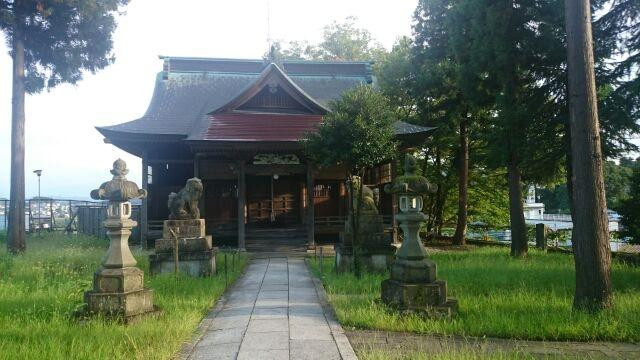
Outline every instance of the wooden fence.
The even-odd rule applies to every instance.
[[[106,230],[102,223],[106,219],[107,215],[106,211],[107,209],[106,203],[94,203],[89,205],[80,206],[76,209],[77,231],[79,233],[95,236],[107,239]],[[139,244],[141,240],[140,226],[137,226],[132,229],[132,233],[129,239],[129,242]],[[135,221],[140,225],[140,205],[132,205],[132,214],[131,219]]]

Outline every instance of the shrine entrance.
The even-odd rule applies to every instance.
[[[247,182],[246,186],[247,192],[247,226],[255,228],[284,228],[301,224],[301,210],[300,201],[303,188],[303,180],[302,176],[294,175],[280,176],[276,175],[268,176],[253,176],[247,175]]]

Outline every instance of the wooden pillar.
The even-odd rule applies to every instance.
[[[238,194],[238,249],[245,251],[245,235],[246,213],[246,181],[245,166],[244,161],[240,161],[237,166],[238,178],[237,188]]]
[[[307,205],[306,200],[307,197],[306,192],[306,182],[301,180],[300,178],[299,185],[299,195],[300,203],[299,210],[300,208],[299,214],[301,221],[302,224],[306,224],[305,210]]]
[[[307,223],[306,225],[308,238],[307,243],[309,249],[315,249],[315,226],[314,185],[314,177],[312,165],[308,163],[307,170]]]
[[[339,185],[339,190],[338,199],[339,203],[338,210],[338,214],[340,217],[345,216],[346,212],[346,201],[347,195],[346,184],[345,180],[340,180]]]
[[[547,238],[548,230],[546,225],[542,223],[538,223],[537,225],[536,223],[536,247],[541,250],[546,251],[547,247]]]
[[[398,198],[396,194],[391,194],[392,210],[392,240],[395,245],[399,242],[398,235],[398,223],[397,219],[398,207]],[[395,179],[397,175],[397,161],[395,158],[391,163],[391,182]]]
[[[148,197],[144,197],[142,201],[140,212],[140,224],[141,240],[141,244],[144,248],[148,248]],[[142,157],[142,188],[148,191],[148,158],[145,152]]]

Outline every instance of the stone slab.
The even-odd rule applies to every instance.
[[[85,292],[85,302],[88,307],[88,311],[91,313],[103,314],[107,316],[117,316],[130,317],[146,313],[155,311],[153,303],[153,291],[149,289],[143,289],[125,293],[106,293],[91,291]]]
[[[216,263],[216,259],[217,247],[212,250],[198,252],[184,253],[179,253],[178,262],[178,268],[179,272],[195,277],[203,277],[215,275],[217,270]],[[151,275],[155,275],[163,273],[173,273],[175,267],[173,253],[157,253],[149,255],[150,271]]]
[[[242,359],[340,359],[343,354],[342,359],[355,359],[355,354],[333,314],[328,314],[317,291],[317,285],[304,261],[300,259],[279,258],[260,260],[258,267],[255,260],[248,266],[245,274],[223,296],[212,313],[202,321],[207,324],[202,336],[188,351],[182,350],[183,358],[194,359],[221,359],[225,358]],[[241,336],[239,343],[234,342]]]
[[[288,319],[284,318],[275,318],[273,319],[254,319],[250,320],[247,330],[247,333],[254,332],[275,332],[282,331],[289,328]]]
[[[260,332],[255,333],[251,332],[247,332],[242,342],[241,351],[252,350],[289,350],[289,331],[273,331],[268,333]]]
[[[284,350],[243,350],[239,352],[237,359],[240,360],[258,360],[256,359],[265,360],[289,360],[289,350],[288,349]]]
[[[177,238],[188,238],[205,237],[205,219],[189,219],[187,220],[165,220],[163,224],[163,233],[162,238],[167,239],[173,239],[173,235],[170,230],[173,230]]]
[[[179,253],[209,251],[213,249],[213,242],[211,236],[204,236],[206,237],[182,238],[178,238],[178,249]],[[154,248],[156,253],[173,253],[175,245],[175,240],[171,238],[156,239]]]
[[[336,344],[333,340],[290,340],[290,355],[292,359],[309,360],[342,360]]]
[[[135,291],[143,289],[144,272],[140,269],[136,267],[127,267],[125,268],[102,268],[95,273],[93,282],[94,286],[93,290],[97,293],[122,293]]]
[[[389,306],[400,310],[419,311],[423,311],[429,314],[438,316],[442,315],[449,316],[456,314],[457,310],[457,301],[454,299],[447,298],[446,286],[446,282],[442,281],[436,281],[431,283],[415,284],[402,283],[388,278],[381,283],[381,297],[383,302]]]

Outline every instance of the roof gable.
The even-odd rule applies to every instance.
[[[233,99],[224,105],[212,110],[209,114],[229,113],[238,111],[292,113],[299,113],[323,115],[329,111],[305,92],[275,64],[271,62],[263,71],[258,78]]]

